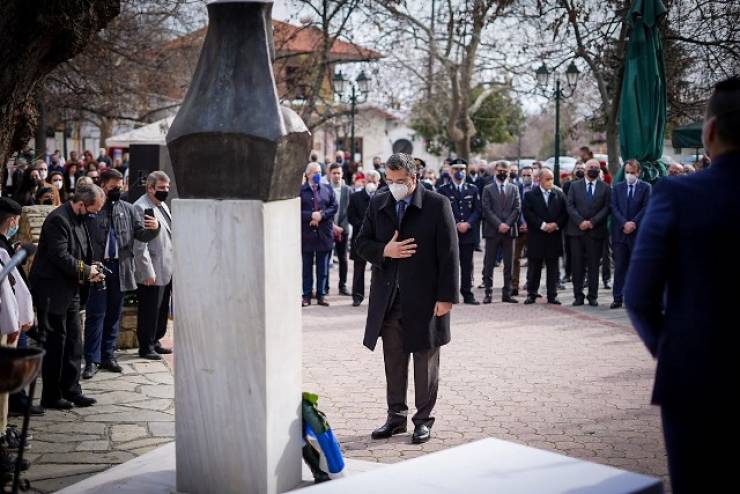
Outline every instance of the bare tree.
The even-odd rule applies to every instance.
[[[9,0],[0,3],[0,65],[3,69],[0,73],[0,163],[5,163],[12,151],[19,150],[30,138],[36,125],[37,111],[35,101],[35,92],[49,73],[66,60],[71,58],[84,49],[95,33],[106,26],[120,11],[120,0],[47,0],[41,1]]]

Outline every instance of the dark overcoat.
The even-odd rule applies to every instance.
[[[317,229],[310,228],[311,216],[314,211],[314,204],[313,193],[310,185],[306,184],[302,186],[300,191],[301,209],[301,225],[302,253],[330,251],[334,247],[333,228],[333,219],[338,207],[337,200],[333,190],[330,185],[321,183],[317,185],[318,189],[318,199],[317,210],[322,213],[322,218]]]
[[[565,196],[561,189],[554,187],[550,191],[549,204],[545,203],[544,195],[540,187],[535,187],[524,195],[523,214],[528,227],[527,257],[535,259],[556,258],[563,255],[563,244],[562,235],[568,220],[567,204]],[[544,232],[541,228],[542,222],[547,223],[556,222],[559,229],[551,233]]]
[[[363,344],[370,349],[374,350],[394,293],[396,280],[400,289],[404,351],[409,352],[422,351],[448,344],[450,340],[450,313],[438,319],[434,314],[436,301],[457,303],[459,290],[459,257],[457,231],[450,203],[446,197],[417,185],[404,215],[400,229],[397,224],[396,202],[389,191],[376,193],[370,201],[357,242],[357,253],[373,266],[367,319]],[[411,258],[397,259],[385,258],[383,254],[385,246],[399,229],[399,241],[413,237],[417,246],[416,252]]]

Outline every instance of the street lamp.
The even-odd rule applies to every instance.
[[[355,133],[355,118],[357,110],[357,105],[366,102],[368,97],[370,79],[365,73],[363,69],[354,81],[345,79],[341,71],[334,74],[333,81],[335,94],[340,102],[350,102],[351,124],[351,160],[354,164],[356,154]],[[349,88],[349,95],[346,94]]]
[[[565,76],[569,91],[566,95],[561,89],[561,75],[555,71],[551,72],[544,63],[535,71],[535,75],[538,87],[542,88],[544,96],[547,96],[548,80],[551,73],[555,76],[555,89],[553,93],[556,103],[555,140],[554,171],[553,169],[555,185],[560,185],[560,168],[559,164],[560,148],[560,101],[571,97],[575,90],[580,73],[575,63],[572,60],[566,69]]]

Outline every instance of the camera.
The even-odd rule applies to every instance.
[[[107,287],[105,279],[105,275],[114,273],[103,264],[103,263],[98,261],[98,262],[93,263],[98,269],[99,272],[103,274],[103,278],[100,280],[93,283],[98,290],[106,290]]]

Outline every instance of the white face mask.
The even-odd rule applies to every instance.
[[[625,176],[625,178],[628,184],[633,185],[636,183],[637,179],[637,178],[636,174],[630,173],[626,173]]]
[[[376,192],[377,188],[377,184],[373,183],[367,183],[364,188],[365,190],[368,194],[372,194]]]
[[[61,189],[63,185],[63,181],[61,180],[55,180],[51,183],[58,189]]]
[[[393,183],[388,185],[389,190],[396,201],[402,200],[408,195],[409,191],[407,184],[397,184]]]
[[[48,174],[48,172],[44,170],[40,170],[42,171],[39,171],[39,175],[42,180],[44,180],[47,178]]]

